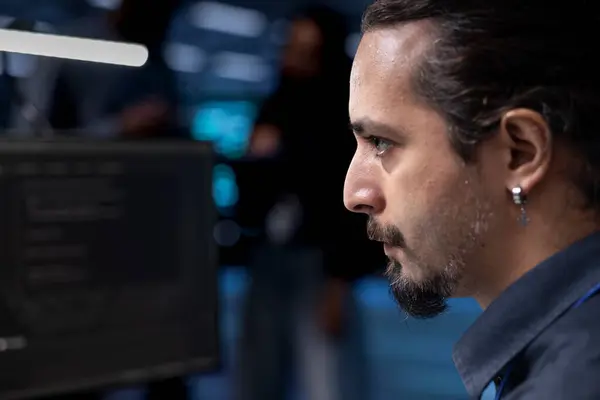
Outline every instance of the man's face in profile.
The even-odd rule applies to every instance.
[[[390,261],[387,271],[393,293],[401,307],[410,315],[418,317],[431,317],[445,311],[447,297],[472,294],[469,289],[477,271],[476,265],[485,262],[484,248],[494,229],[496,203],[506,194],[502,192],[491,193],[489,181],[493,179],[493,165],[485,165],[478,161],[467,165],[453,149],[448,136],[448,125],[438,113],[414,92],[414,77],[432,41],[425,24],[417,22],[394,28],[377,30],[365,34],[360,44],[352,70],[349,110],[357,139],[357,150],[348,171],[344,193],[345,204],[350,210],[369,214],[368,233],[371,239],[383,242],[386,254]]]

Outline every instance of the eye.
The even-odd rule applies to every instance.
[[[377,137],[373,136],[370,137],[366,139],[372,144],[376,151],[377,156],[383,156],[387,150],[389,150],[392,146],[393,148],[393,144],[391,141]]]

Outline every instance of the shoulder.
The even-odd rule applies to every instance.
[[[590,350],[596,347],[600,352],[600,294],[596,294],[576,308],[572,308],[566,312],[552,324],[540,335],[540,339],[550,343],[565,345],[569,345],[569,348],[585,350]],[[572,340],[576,336],[578,341]],[[562,337],[567,335],[571,338]]]
[[[529,347],[524,355],[529,361],[530,369],[527,380],[508,399],[533,398],[550,398],[558,400],[566,399],[600,399],[600,295],[596,295],[584,303],[580,307],[569,310],[545,330]]]

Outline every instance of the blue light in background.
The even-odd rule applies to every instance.
[[[245,153],[256,116],[257,110],[256,105],[250,102],[242,101],[211,101],[200,105],[192,121],[192,135],[197,140],[209,141],[213,142],[217,152],[229,158],[233,159],[242,157]]]
[[[230,166],[223,164],[219,164],[214,167],[213,174],[213,196],[216,206],[221,209],[227,209],[235,206],[239,200],[239,196],[235,173]]]

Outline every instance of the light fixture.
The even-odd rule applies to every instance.
[[[66,36],[42,33],[4,29],[0,29],[0,51],[17,53],[99,63],[136,67],[144,66],[148,58],[148,51],[146,47],[139,44],[127,43]]]

